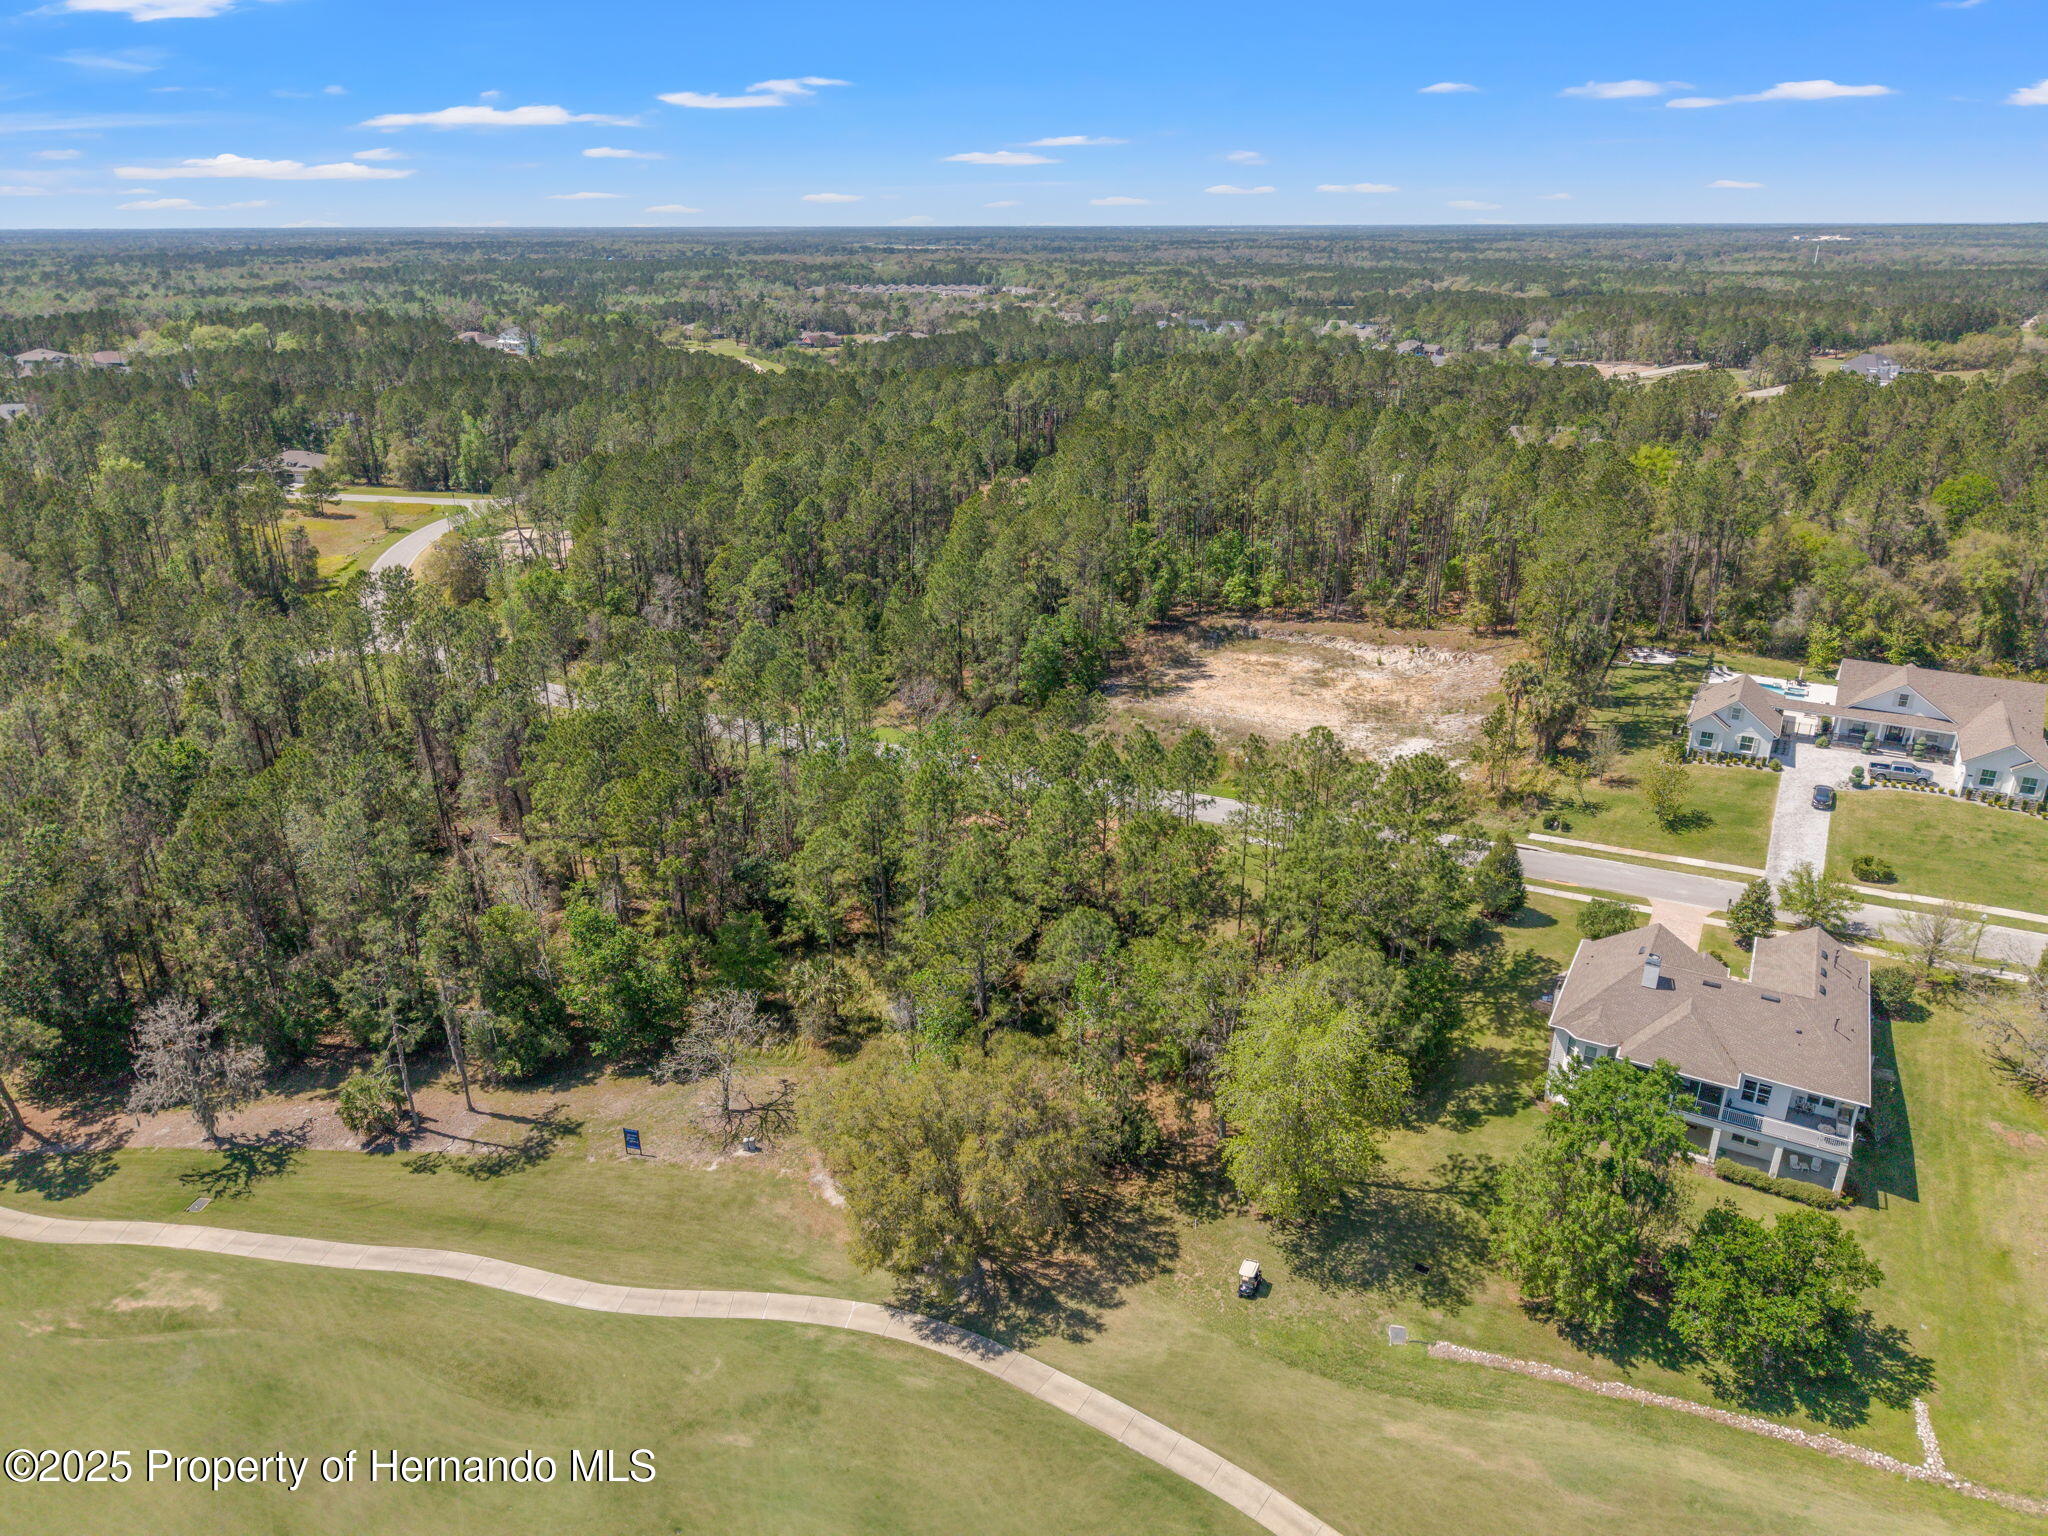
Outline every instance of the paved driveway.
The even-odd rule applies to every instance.
[[[1847,782],[1849,768],[1857,760],[1856,755],[1821,749],[1808,739],[1790,741],[1780,759],[1786,764],[1779,781],[1765,871],[1775,887],[1797,866],[1805,862],[1820,870],[1825,867],[1831,815],[1812,806],[1814,787],[1825,783],[1841,789]]]

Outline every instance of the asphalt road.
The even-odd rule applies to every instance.
[[[1680,903],[1716,911],[1725,909],[1743,890],[1741,882],[1617,861],[1535,845],[1520,846],[1525,876],[1534,882],[1573,886],[1610,892],[1644,902],[1655,900]],[[1984,962],[2026,966],[2038,963],[2048,942],[2048,935],[2028,930],[1994,926],[1987,928],[1979,954]],[[1862,905],[1852,910],[1853,920],[1867,931],[1887,937],[1902,938],[1904,925],[1913,914],[1893,907]],[[1226,824],[1243,803],[1223,797],[1203,797],[1195,802],[1195,819],[1218,825]]]

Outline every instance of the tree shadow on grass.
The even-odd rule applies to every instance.
[[[1873,1403],[1904,1410],[1934,1388],[1934,1361],[1912,1350],[1907,1332],[1895,1325],[1881,1324],[1866,1313],[1859,1319],[1848,1342],[1849,1364],[1844,1372],[1822,1376],[1782,1373],[1765,1379],[1737,1378],[1711,1370],[1703,1377],[1716,1392],[1745,1409],[1773,1416],[1796,1412],[1833,1427],[1854,1427],[1867,1422]]]
[[[462,1137],[481,1150],[460,1156],[437,1150],[422,1153],[405,1161],[409,1172],[432,1175],[446,1169],[477,1182],[486,1181],[533,1168],[549,1160],[560,1142],[580,1132],[584,1122],[569,1117],[559,1102],[538,1115],[525,1120],[527,1128],[516,1141],[507,1144],[484,1142]]]
[[[1000,1255],[986,1265],[978,1284],[966,1294],[937,1294],[931,1285],[905,1281],[898,1289],[898,1304],[1024,1349],[1049,1337],[1081,1342],[1100,1332],[1102,1315],[1119,1304],[1126,1288],[1161,1273],[1179,1254],[1179,1240],[1170,1202],[1143,1181],[1127,1180],[1087,1194],[1060,1249]]]
[[[36,1195],[48,1201],[63,1201],[85,1193],[116,1173],[118,1166],[112,1149],[103,1147],[78,1150],[22,1151],[0,1162],[0,1188]]]
[[[1382,1182],[1356,1188],[1337,1211],[1319,1220],[1274,1224],[1274,1236],[1295,1276],[1332,1290],[1353,1290],[1450,1309],[1466,1306],[1485,1274],[1491,1234],[1484,1212],[1491,1203],[1499,1169],[1495,1159],[1455,1154],[1433,1169],[1429,1182]]]
[[[191,1171],[180,1176],[180,1182],[213,1199],[237,1199],[247,1196],[258,1181],[282,1176],[294,1167],[310,1141],[310,1121],[297,1126],[271,1130],[259,1137],[229,1141],[220,1147],[220,1163],[214,1167]]]

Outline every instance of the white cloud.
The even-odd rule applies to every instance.
[[[1724,98],[1696,96],[1674,98],[1666,103],[1667,107],[1682,109],[1709,108],[1732,104],[1778,101],[1809,101],[1894,95],[1893,88],[1881,85],[1844,85],[1828,79],[1815,80],[1781,82],[1763,91]]]
[[[666,158],[662,153],[651,151],[639,151],[623,148],[604,146],[585,148],[581,153],[585,158],[603,159],[659,160]]]
[[[282,227],[291,228],[333,228],[344,227],[333,221],[307,219],[303,220],[292,221]]]
[[[727,95],[690,91],[682,91],[660,94],[657,99],[671,105],[693,109],[716,110],[782,107],[792,99],[814,95],[816,87],[846,86],[848,81],[818,76],[761,80],[747,87],[745,94]]]
[[[1398,192],[1400,188],[1394,185],[1367,182],[1359,182],[1347,184],[1320,184],[1316,189],[1321,192],[1332,193],[1382,194]]]
[[[0,197],[23,197],[48,195],[48,189],[43,187],[22,185],[0,185]]]
[[[1666,84],[1640,79],[1629,79],[1617,81],[1589,81],[1582,85],[1566,88],[1559,92],[1560,96],[1601,100],[1627,99],[1658,96],[1675,87],[1677,83]]]
[[[352,162],[308,164],[292,160],[272,160],[223,154],[212,157],[185,160],[168,169],[130,166],[115,167],[114,176],[126,180],[183,179],[248,179],[301,181],[324,180],[376,180],[404,178],[414,173],[410,170],[383,169]]]
[[[861,195],[833,192],[821,192],[802,195],[802,200],[817,203],[835,204],[856,202],[862,200]]]
[[[67,161],[82,158],[84,151],[73,148],[51,149],[36,151],[34,158],[52,161]]]
[[[942,157],[949,162],[995,166],[1027,166],[1059,163],[1055,158],[1014,150],[983,152],[965,152]]]
[[[704,211],[698,208],[679,204],[663,204],[646,207],[643,211],[649,213],[680,214],[697,214]]]
[[[1781,82],[1765,91],[1737,100],[1815,100],[1882,96],[1893,94],[1892,88],[1881,85],[1843,85],[1827,79]]]
[[[916,226],[931,225],[937,222],[933,216],[919,214],[907,216],[896,219],[890,221],[892,225],[905,226]]]
[[[787,106],[788,98],[780,95],[766,94],[754,94],[731,96],[685,91],[659,94],[658,100],[679,107],[710,110],[764,108]]]
[[[815,76],[775,79],[756,82],[747,87],[748,92],[799,96],[815,94],[815,87],[843,87],[849,85],[847,80]]]
[[[410,157],[406,153],[389,147],[378,147],[355,152],[349,157],[354,160],[365,161],[384,162],[402,160]]]
[[[114,73],[139,74],[153,72],[159,68],[163,53],[155,49],[133,49],[110,53],[98,53],[76,50],[60,56],[60,62],[84,69]]]
[[[548,194],[549,200],[581,201],[590,200],[611,200],[620,198],[623,194],[597,191],[580,191],[564,194]]]
[[[358,126],[388,131],[410,127],[424,127],[442,130],[465,128],[505,128],[590,123],[615,126],[633,126],[634,119],[600,114],[572,113],[558,105],[533,105],[510,108],[501,108],[485,105],[466,105],[419,113],[388,113],[373,117]]]
[[[1148,206],[1151,200],[1140,197],[1117,195],[1091,199],[1091,205],[1106,207],[1129,206]]]
[[[231,202],[219,206],[225,209],[242,209],[268,207],[272,205],[270,201],[265,199],[254,199]]]
[[[173,19],[204,19],[222,14],[234,8],[235,0],[62,0],[61,10],[73,12],[126,14],[137,23]]]
[[[2014,90],[2006,99],[2007,104],[2023,106],[2048,106],[2048,77],[2035,84]]]
[[[982,206],[989,208],[1007,208],[1019,206],[1018,200],[999,200],[986,203]]]
[[[1261,195],[1273,193],[1276,189],[1269,185],[1246,187],[1229,184],[1216,184],[1203,189],[1210,195]]]
[[[1464,82],[1442,81],[1420,88],[1418,94],[1447,94],[1477,92],[1480,87]]]
[[[1230,163],[1252,166],[1267,164],[1267,158],[1263,153],[1252,150],[1236,150],[1224,154],[1221,158]]]
[[[1758,182],[1723,178],[1715,180],[1707,184],[1710,189],[1748,190],[1760,189],[1764,184]]]
[[[1445,206],[1455,209],[1470,211],[1487,211],[1498,210],[1502,205],[1496,203],[1478,200],[1466,199],[1449,200]]]
[[[176,197],[163,197],[126,203],[118,205],[119,211],[198,211],[202,206],[189,199]]]
[[[322,88],[322,95],[339,96],[348,94],[347,89],[339,84],[330,84]]]
[[[1538,195],[1538,200],[1550,200],[1555,201],[1572,200],[1573,195],[1565,192],[1553,192]]]
[[[1039,138],[1029,142],[1029,147],[1092,147],[1122,145],[1128,143],[1126,139],[1114,137],[1075,134]]]

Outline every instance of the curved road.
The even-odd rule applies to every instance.
[[[1148,1416],[1021,1352],[954,1325],[893,1308],[842,1299],[782,1293],[648,1289],[591,1282],[478,1255],[436,1249],[373,1246],[194,1225],[41,1216],[0,1207],[0,1237],[53,1244],[118,1244],[206,1252],[339,1269],[422,1275],[470,1283],[543,1301],[598,1311],[669,1317],[737,1319],[808,1324],[874,1334],[926,1349],[974,1367],[1085,1423],[1233,1506],[1275,1536],[1343,1536],[1261,1480]]]
[[[460,516],[441,517],[404,536],[375,558],[368,569],[373,575],[388,569],[402,568],[411,569],[435,543],[453,529],[461,518],[486,505],[483,498],[456,501],[439,499],[434,504],[443,504],[460,509]],[[338,501],[359,503],[399,502],[409,500],[401,495],[379,496],[360,494],[344,494],[331,498]],[[408,504],[420,504],[416,498]]]

